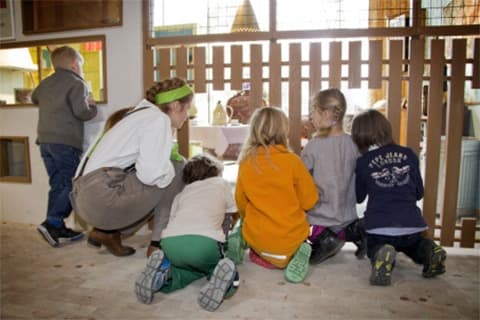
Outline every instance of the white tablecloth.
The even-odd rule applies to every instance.
[[[202,125],[190,125],[190,141],[201,141],[204,148],[213,149],[216,154],[220,156],[224,154],[230,144],[244,143],[248,135],[249,125],[238,125],[232,126],[228,125],[224,126]]]

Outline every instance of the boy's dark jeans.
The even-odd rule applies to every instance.
[[[430,247],[431,240],[424,238],[421,233],[399,236],[390,236],[370,234],[367,233],[367,255],[371,262],[374,263],[376,253],[383,245],[388,244],[394,247],[397,252],[402,252],[412,259],[416,264],[424,264],[427,258],[428,250]]]
[[[82,151],[72,146],[60,144],[40,144],[40,152],[49,177],[50,190],[48,195],[47,222],[55,227],[60,227],[64,226],[64,219],[70,215],[72,208],[69,198],[69,194],[72,189],[72,179],[79,164]]]

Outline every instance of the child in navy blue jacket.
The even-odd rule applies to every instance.
[[[409,148],[394,144],[390,122],[377,110],[368,110],[355,117],[352,126],[352,137],[362,155],[356,162],[356,188],[357,202],[362,203],[368,195],[367,207],[365,213],[365,227],[367,234],[367,254],[372,264],[372,270],[369,282],[373,285],[389,285],[397,251],[405,253],[417,264],[423,264],[423,270],[422,275],[427,278],[434,277],[445,272],[446,251],[431,240],[426,238],[421,234],[428,228],[416,203],[424,194],[423,183],[419,168],[419,160],[415,153]]]

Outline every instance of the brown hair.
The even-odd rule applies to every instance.
[[[328,110],[332,111],[333,117],[336,122],[337,127],[343,128],[343,119],[346,112],[347,105],[346,104],[346,100],[343,94],[340,90],[335,88],[331,88],[317,92],[311,99],[311,107],[319,111],[323,111]],[[320,136],[323,137],[328,135],[331,129],[331,127],[327,128],[321,128],[316,132],[316,136]]]
[[[109,116],[104,126],[104,132],[108,131],[110,129],[122,119],[126,114],[134,109],[134,107],[127,107],[118,110]]]
[[[383,114],[376,110],[370,109],[359,114],[353,119],[351,136],[353,140],[357,145],[362,154],[368,151],[368,147],[375,145],[382,146],[394,143],[391,125],[387,118]]]
[[[250,120],[250,131],[247,140],[244,144],[239,157],[239,162],[251,156],[255,156],[258,147],[264,147],[266,151],[270,145],[282,145],[288,148],[288,119],[284,112],[280,108],[274,107],[263,107],[255,110]]]
[[[79,52],[73,48],[68,46],[63,46],[53,50],[51,54],[51,60],[53,65],[55,69],[59,68],[70,69],[70,65],[77,60],[81,63],[83,63],[83,58]]]
[[[171,79],[167,79],[161,82],[155,83],[152,87],[147,90],[146,95],[146,99],[150,102],[156,105],[166,114],[170,110],[169,103],[157,105],[155,101],[155,97],[158,93],[167,91],[181,87],[187,83],[179,78],[173,78]],[[104,133],[110,129],[122,119],[123,119],[128,112],[132,111],[136,107],[126,107],[119,110],[110,115],[106,121],[104,128]],[[182,104],[190,102],[193,98],[193,94],[190,94],[178,100]]]
[[[157,82],[151,87],[146,91],[146,99],[152,103],[157,105],[155,99],[156,95],[159,93],[179,88],[186,85],[186,81],[177,77],[175,77],[170,79],[166,79],[160,82]],[[193,93],[178,100],[182,105],[191,102],[193,98]],[[168,103],[160,104],[159,107],[163,112],[168,113],[170,109],[170,102]]]
[[[206,179],[212,177],[216,177],[220,175],[223,170],[223,166],[221,162],[210,154],[204,153],[195,156],[188,160],[184,168],[182,177],[183,181],[187,184],[193,183],[193,182]]]

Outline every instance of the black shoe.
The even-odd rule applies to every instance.
[[[355,256],[359,259],[363,259],[366,254],[366,234],[364,226],[364,218],[360,219],[357,219],[346,227],[345,230],[346,241],[351,241],[357,246],[357,250],[355,252]]]
[[[442,247],[438,246],[435,242],[430,240],[430,244],[429,249],[427,253],[427,257],[426,262],[423,269],[422,275],[426,278],[431,278],[441,274],[445,273],[446,267],[445,269],[446,251]]]
[[[322,262],[328,258],[338,253],[344,245],[345,241],[341,239],[333,232],[327,228],[311,243],[312,249],[310,260],[310,264],[318,264]]]
[[[84,235],[82,232],[78,232],[64,226],[57,228],[51,225],[46,221],[37,227],[37,229],[39,232],[48,243],[53,247],[58,247],[59,245],[68,243],[76,241],[83,239]]]

